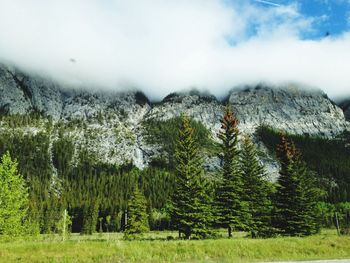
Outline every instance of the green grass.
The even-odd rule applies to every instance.
[[[161,240],[170,235],[175,237],[177,233],[163,232],[156,232],[144,236],[149,240],[135,241],[123,241],[121,234],[100,235],[86,236],[72,235],[63,243],[58,236],[42,236],[36,240],[0,241],[0,262],[248,262],[286,260],[342,259],[350,257],[350,237],[338,237],[334,230],[327,230],[318,235],[304,238],[249,239],[238,233],[234,239],[199,240],[187,241],[177,240],[169,241]]]

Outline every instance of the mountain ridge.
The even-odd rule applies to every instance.
[[[150,145],[145,138],[146,129],[143,123],[148,120],[165,121],[176,117],[185,112],[191,117],[205,126],[210,132],[214,141],[217,140],[217,134],[220,128],[220,121],[225,104],[229,104],[235,112],[240,122],[239,126],[242,133],[253,134],[259,126],[264,125],[283,130],[289,133],[321,136],[330,138],[336,136],[346,130],[350,130],[350,123],[346,121],[342,110],[321,91],[310,90],[305,91],[294,85],[272,88],[263,85],[231,90],[226,100],[221,101],[209,94],[196,91],[169,94],[160,102],[150,102],[146,95],[139,91],[119,92],[69,89],[44,78],[27,75],[13,68],[0,67],[0,109],[3,114],[20,114],[25,115],[31,112],[38,112],[52,119],[56,126],[61,128],[63,134],[73,140],[77,150],[86,147],[104,162],[120,164],[131,161],[140,168],[147,166],[154,157],[161,154],[157,145]],[[35,132],[41,131],[44,127],[33,127],[26,129],[22,128],[18,129]],[[57,140],[58,132],[57,128],[52,136],[53,140]],[[2,122],[0,130],[6,130],[6,123]],[[218,160],[214,158],[209,162],[217,164]]]

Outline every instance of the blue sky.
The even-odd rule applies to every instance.
[[[337,36],[342,34],[350,29],[350,0],[300,0],[296,1],[286,0],[275,0],[267,1],[263,3],[265,1],[253,1],[256,6],[263,6],[266,8],[276,8],[276,6],[267,3],[268,2],[279,5],[287,5],[296,4],[300,13],[306,17],[314,18],[316,20],[313,24],[314,32],[309,32],[304,35],[305,38],[314,39],[321,38],[325,36],[327,32],[333,36]]]

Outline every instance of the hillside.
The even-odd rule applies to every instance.
[[[345,142],[340,137],[350,130],[350,123],[345,120],[343,111],[322,92],[317,90],[304,90],[293,85],[272,88],[266,86],[248,87],[231,90],[225,100],[221,101],[209,94],[204,94],[197,91],[170,94],[159,102],[151,102],[142,92],[130,91],[122,93],[65,87],[42,77],[27,75],[13,68],[2,66],[0,70],[0,155],[7,150],[19,161],[19,169],[31,186],[30,196],[32,216],[40,223],[42,232],[49,232],[57,219],[57,210],[69,206],[69,212],[73,217],[73,231],[80,232],[85,213],[97,213],[104,218],[111,214],[115,229],[120,229],[124,209],[134,181],[139,177],[151,211],[151,229],[169,228],[169,219],[164,211],[167,201],[173,190],[174,181],[173,158],[174,144],[178,131],[180,114],[185,113],[192,117],[192,124],[196,129],[196,137],[202,148],[207,174],[215,179],[221,163],[218,154],[217,135],[224,106],[228,104],[234,109],[240,121],[239,127],[241,132],[252,135],[261,152],[260,158],[267,170],[270,179],[275,181],[278,171],[278,167],[271,143],[256,132],[259,127],[267,126],[301,136],[307,141],[313,136],[322,141],[315,144],[331,148],[320,155],[310,155],[310,151],[306,152],[310,167],[319,172],[320,179],[337,184],[348,184],[348,159],[341,167],[333,167],[326,173],[316,167],[315,159],[330,160],[347,151]],[[348,186],[346,185],[334,194],[331,201],[335,202],[348,200]],[[308,144],[304,140],[300,147]],[[89,211],[96,206],[98,210]]]
[[[350,99],[346,99],[348,100],[344,100],[339,103],[339,106],[343,109],[345,116],[348,121],[350,120]]]
[[[232,90],[224,102],[218,101],[215,97],[194,92],[178,94],[171,94],[158,103],[151,103],[142,92],[132,92],[116,93],[104,91],[94,92],[87,89],[79,90],[61,86],[47,79],[36,76],[31,76],[24,74],[13,68],[2,66],[0,70],[0,108],[3,115],[21,114],[19,115],[39,114],[42,121],[38,123],[17,124],[17,131],[22,130],[28,133],[42,131],[45,127],[44,123],[50,119],[54,125],[49,140],[55,141],[58,137],[58,131],[62,135],[71,139],[74,143],[76,150],[84,146],[93,151],[99,160],[113,164],[122,164],[130,160],[137,166],[143,169],[158,153],[159,145],[151,144],[145,137],[148,128],[144,124],[149,121],[158,122],[169,120],[185,112],[209,130],[214,140],[220,126],[219,122],[224,104],[229,103],[236,112],[240,121],[240,128],[242,132],[252,134],[259,125],[265,125],[284,130],[293,134],[305,134],[332,137],[340,133],[345,129],[349,129],[350,125],[345,120],[342,110],[331,101],[320,90],[304,91],[292,85],[284,87],[271,88],[263,86],[245,88]],[[1,130],[5,131],[8,125],[4,118]]]

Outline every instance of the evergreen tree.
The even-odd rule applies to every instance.
[[[25,181],[22,176],[18,173],[17,168],[17,162],[12,160],[8,151],[1,157],[0,170],[0,235],[6,235],[13,236],[22,234],[24,231],[24,223],[28,207],[28,189],[26,185]]]
[[[90,235],[96,232],[97,223],[98,219],[99,207],[100,203],[99,199],[93,199],[89,202],[85,203],[83,207],[83,224],[81,233]]]
[[[66,209],[63,209],[65,210],[61,213],[60,218],[56,224],[56,228],[59,234],[62,236],[62,240],[64,241],[67,236],[71,232],[71,228],[72,220]]]
[[[303,160],[311,170],[317,172],[317,179],[318,187],[327,191],[326,201],[333,203],[348,201],[350,200],[350,172],[350,147],[347,147],[346,140],[346,136],[350,136],[345,133],[332,139],[328,138],[323,138],[316,135],[315,136],[303,135],[294,135],[288,134],[289,141],[291,139],[302,155]],[[257,130],[259,138],[273,155],[277,150],[276,145],[280,143],[281,131],[267,126],[262,126]]]
[[[245,136],[242,149],[241,158],[241,167],[243,175],[245,193],[251,215],[251,220],[248,228],[252,237],[265,237],[272,234],[271,220],[272,204],[271,198],[272,188],[266,178],[266,173],[262,164],[259,163],[257,151],[256,147],[248,136]]]
[[[224,115],[221,121],[221,130],[218,136],[221,141],[222,158],[223,162],[222,180],[218,186],[216,195],[217,199],[217,219],[220,225],[228,229],[228,236],[232,238],[232,231],[246,229],[249,222],[250,215],[248,209],[248,204],[244,199],[244,186],[242,178],[242,173],[240,167],[240,153],[238,147],[238,138],[239,134],[238,125],[238,121],[228,106],[225,109]]]
[[[275,214],[274,223],[280,234],[294,236],[303,236],[310,235],[318,231],[317,203],[320,197],[320,190],[315,187],[315,176],[307,169],[305,164],[301,161],[299,152],[296,149],[293,143],[288,141],[283,135],[281,141],[277,148],[278,156],[281,165],[280,174],[277,184],[277,191],[275,197]]]
[[[175,152],[176,162],[176,169],[175,188],[172,200],[173,207],[172,212],[173,219],[179,232],[179,235],[184,234],[184,239],[190,239],[192,234],[197,238],[204,238],[210,233],[209,228],[212,221],[211,204],[210,194],[208,192],[208,184],[203,176],[202,160],[200,155],[198,146],[194,138],[194,129],[191,127],[189,118],[185,115],[182,115],[182,122],[177,143]]]
[[[134,188],[134,190],[130,199],[128,203],[128,218],[127,223],[125,228],[124,237],[126,239],[135,239],[141,237],[143,233],[148,232],[149,228],[147,209],[147,202],[145,197],[140,191],[137,182]]]

